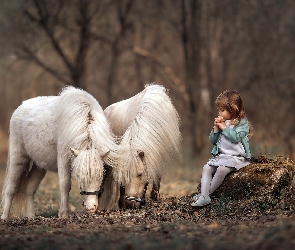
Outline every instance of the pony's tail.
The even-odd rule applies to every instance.
[[[12,205],[14,205],[13,208],[13,214],[18,217],[21,217],[23,208],[25,208],[26,202],[25,195],[24,191],[28,182],[28,176],[30,169],[30,162],[28,162],[26,166],[23,168],[23,172],[21,174],[20,183],[18,187],[17,191],[14,197]],[[1,215],[3,212],[4,206],[5,204],[6,190],[9,184],[9,174],[10,162],[9,151],[8,153],[8,157],[6,170],[3,188],[2,191],[1,203],[0,207]],[[12,211],[12,207],[11,206],[10,211]]]

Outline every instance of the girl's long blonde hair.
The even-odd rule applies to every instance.
[[[249,136],[250,138],[253,134],[253,128],[251,124],[247,118],[246,115],[242,99],[239,93],[235,90],[225,90],[217,97],[215,102],[216,108],[220,110],[224,109],[228,111],[231,115],[231,120],[232,124],[236,125],[240,123],[241,119],[245,118],[248,121],[250,129],[249,132]]]

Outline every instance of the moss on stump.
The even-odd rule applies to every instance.
[[[292,160],[285,156],[277,156],[270,158],[263,155],[251,159],[251,164],[239,170],[239,171],[230,173],[225,179],[219,188],[211,195],[212,203],[205,207],[206,213],[215,213],[219,214],[224,213],[243,214],[266,211],[270,209],[278,208],[279,209],[294,209],[294,199],[295,195],[294,188],[294,178],[295,166]]]

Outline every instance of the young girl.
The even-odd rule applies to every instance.
[[[248,165],[251,154],[249,148],[249,137],[252,133],[251,126],[246,117],[242,99],[238,92],[234,90],[226,90],[217,97],[215,104],[218,111],[218,117],[215,118],[214,122],[214,126],[210,133],[209,138],[210,142],[215,146],[211,152],[212,157],[203,168],[201,183],[201,193],[193,197],[194,202],[190,205],[197,208],[211,203],[210,195],[221,185],[226,175],[233,171],[236,171]]]

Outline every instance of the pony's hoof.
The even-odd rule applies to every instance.
[[[9,217],[2,214],[1,216],[1,220],[8,220],[9,218]]]
[[[59,211],[58,216],[60,218],[68,218],[68,211]]]

